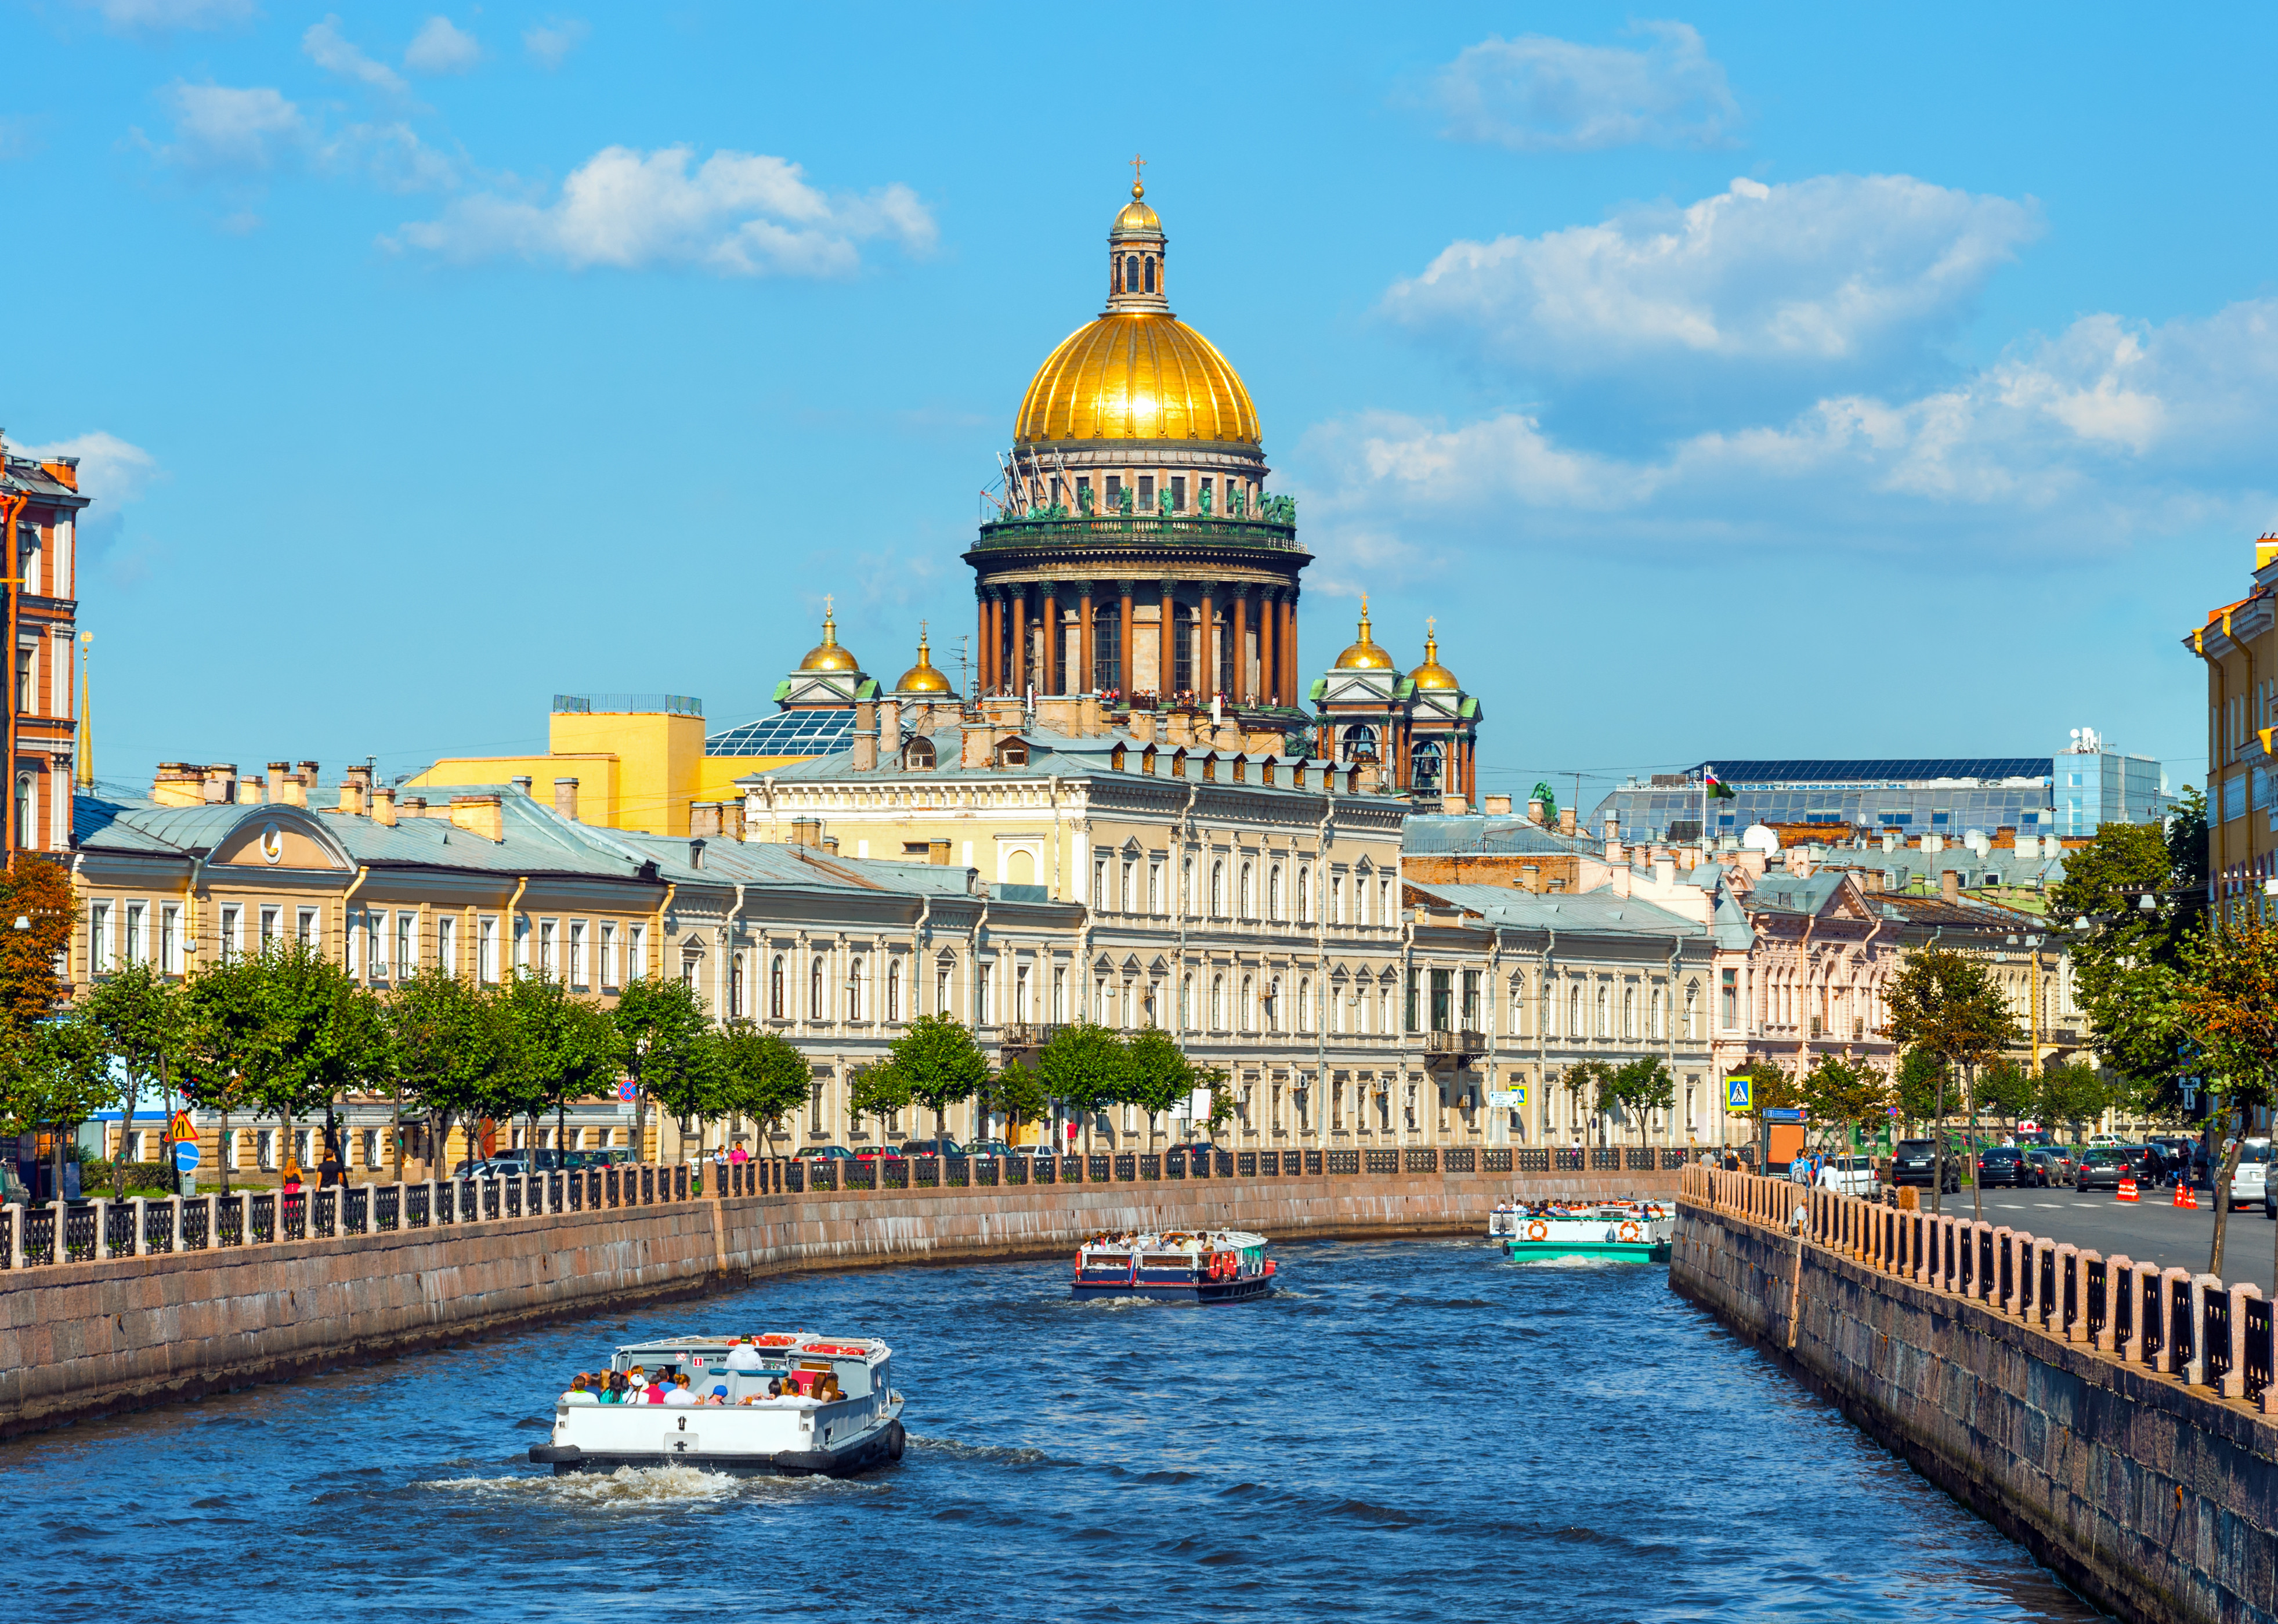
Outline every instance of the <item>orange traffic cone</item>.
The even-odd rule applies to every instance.
[[[2131,1177],[2123,1177],[2118,1184],[2115,1193],[2117,1201],[2136,1202],[2140,1199],[2137,1184]]]
[[[2198,1206],[2193,1188],[2187,1179],[2179,1179],[2176,1185],[2175,1196],[2172,1203],[2175,1208],[2197,1209]]]

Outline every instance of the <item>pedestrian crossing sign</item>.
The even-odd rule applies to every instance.
[[[1729,1077],[1726,1080],[1728,1094],[1727,1107],[1728,1114],[1749,1114],[1752,1109],[1752,1078],[1745,1073]]]

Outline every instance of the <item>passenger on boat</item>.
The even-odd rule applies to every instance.
[[[745,1374],[757,1374],[762,1368],[760,1354],[751,1338],[747,1336],[738,1339],[728,1355],[726,1368],[731,1372]]]
[[[589,1389],[587,1375],[581,1373],[575,1376],[569,1390],[563,1396],[565,1403],[586,1405],[598,1403],[599,1399]]]
[[[597,1401],[604,1406],[623,1403],[623,1377],[621,1374],[605,1373],[600,1376],[598,1387],[594,1390]]]
[[[715,1388],[698,1400],[700,1407],[725,1407],[728,1390],[723,1384]]]
[[[674,1377],[674,1385],[663,1391],[661,1402],[668,1406],[688,1407],[697,1404],[697,1396],[691,1387],[688,1376],[684,1374]]]

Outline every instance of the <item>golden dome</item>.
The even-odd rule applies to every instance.
[[[1112,234],[1117,236],[1136,233],[1160,234],[1160,218],[1151,207],[1143,202],[1143,188],[1135,182],[1131,201],[1120,210],[1111,229]]]
[[[1424,690],[1456,690],[1460,689],[1460,682],[1454,674],[1438,662],[1435,631],[1428,631],[1425,661],[1410,673],[1410,679],[1417,688]]]
[[[1389,670],[1396,668],[1388,651],[1373,642],[1365,594],[1362,599],[1357,640],[1343,651],[1335,660],[1334,668],[1342,670]]]
[[[916,664],[903,674],[891,691],[895,693],[920,693],[949,695],[954,693],[944,675],[930,665],[929,643],[921,623],[921,633]]]
[[[822,642],[808,652],[798,667],[799,672],[860,672],[859,663],[851,652],[837,644],[835,620],[827,606]]]
[[[1239,375],[1205,337],[1165,311],[1118,311],[1104,315],[1065,339],[1038,370],[1024,397],[1017,420],[1015,438],[1021,443],[1094,439],[1234,442],[1256,446],[1260,438],[1255,408]]]

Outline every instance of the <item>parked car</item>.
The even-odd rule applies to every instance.
[[[1891,1166],[1891,1178],[1893,1186],[1928,1187],[1937,1175],[1936,1141],[1926,1140],[1900,1140],[1894,1147]],[[1950,1147],[1945,1156],[1943,1191],[1951,1194],[1961,1189],[1964,1156]]]
[[[2068,1161],[2054,1149],[2036,1145],[2025,1148],[2026,1159],[2034,1174],[2034,1182],[2040,1187],[2054,1187],[2067,1183],[2069,1169]]]
[[[832,1145],[808,1147],[799,1154],[799,1159],[814,1162],[854,1159],[852,1152],[843,1147]]]
[[[2078,1155],[2075,1147],[2059,1145],[2050,1147],[2047,1154],[2051,1160],[2052,1182],[2070,1185],[2078,1167]]]
[[[902,1151],[892,1145],[865,1145],[855,1149],[853,1153],[854,1160],[869,1161],[902,1158]]]
[[[1014,1154],[1005,1141],[999,1139],[983,1139],[974,1141],[967,1147],[965,1154],[976,1158],[1000,1158]]]
[[[2083,1192],[2096,1189],[2115,1189],[2122,1178],[2133,1178],[2140,1186],[2155,1183],[2164,1159],[2150,1146],[2111,1145],[2090,1145],[2075,1176],[2075,1187]]]
[[[1875,1194],[1879,1177],[1869,1157],[1863,1155],[1840,1155],[1828,1157],[1821,1167],[1817,1178],[1817,1186],[1855,1196],[1870,1196]]]
[[[2089,1147],[2109,1146],[2119,1146],[2124,1142],[2117,1135],[2103,1132],[2090,1134],[2087,1143]]]
[[[1976,1166],[1977,1184],[1982,1187],[1993,1186],[2028,1186],[2039,1182],[2036,1170],[2024,1151],[2014,1147],[1989,1147],[1980,1152]]]
[[[935,1139],[915,1140],[902,1144],[898,1154],[905,1157],[941,1155],[945,1156],[961,1156],[969,1154],[952,1139]]]
[[[528,1164],[517,1155],[502,1155],[494,1157],[462,1162],[453,1177],[461,1178],[521,1178],[528,1172]]]
[[[2249,1138],[2240,1145],[2238,1163],[2233,1173],[2230,1195],[2233,1209],[2252,1205],[2267,1205],[2271,1193],[2268,1174],[2272,1157],[2272,1140],[2267,1138]]]

